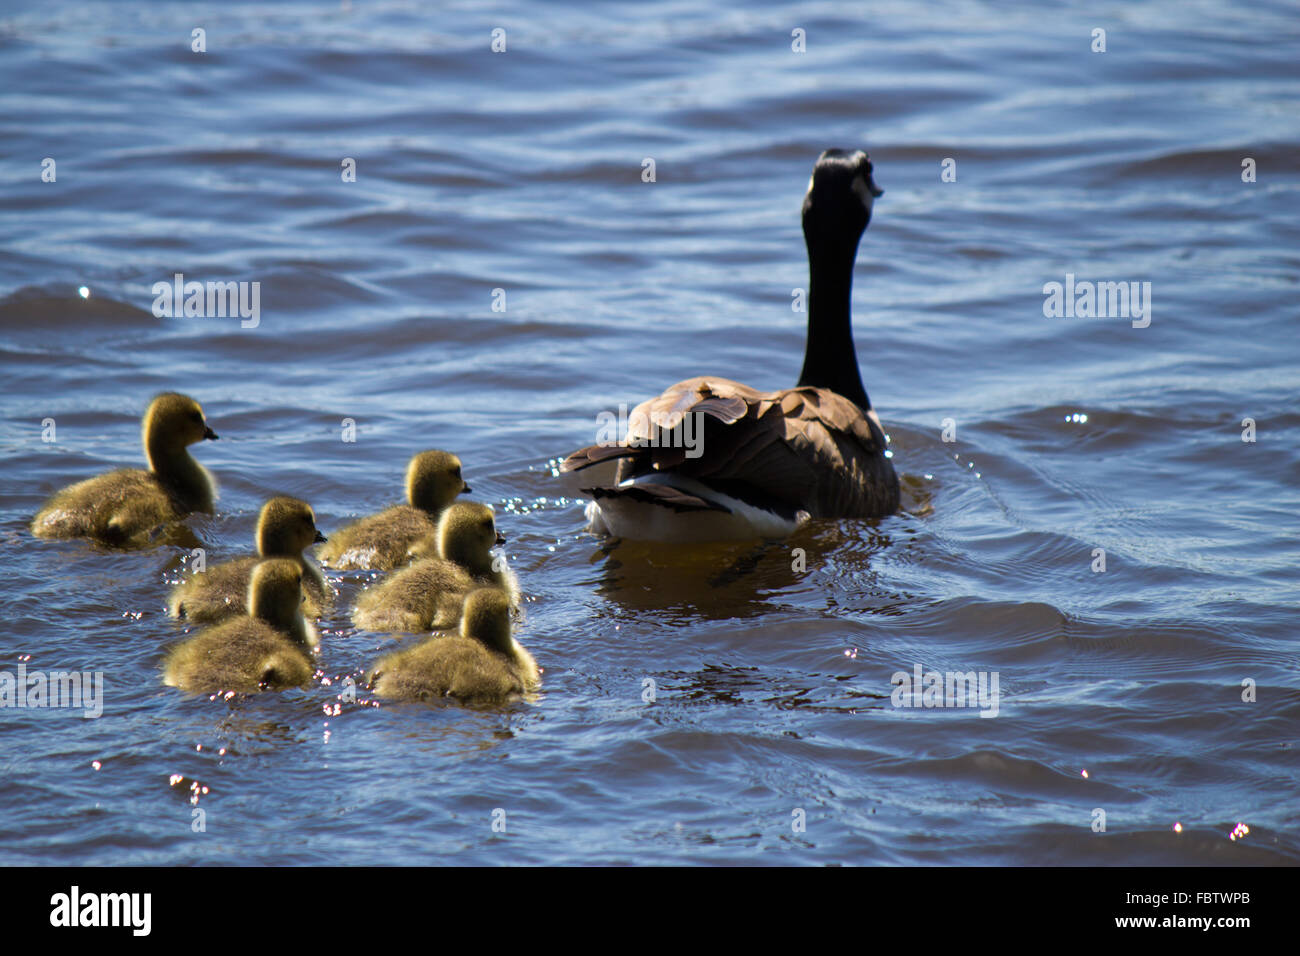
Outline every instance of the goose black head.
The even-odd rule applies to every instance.
[[[855,252],[857,243],[870,220],[873,202],[884,193],[874,182],[872,163],[867,153],[861,150],[827,149],[817,160],[803,204],[802,213],[803,226],[809,249],[838,246]]]

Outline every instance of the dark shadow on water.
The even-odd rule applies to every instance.
[[[757,617],[780,607],[782,594],[810,586],[810,575],[827,563],[836,552],[853,552],[857,561],[869,563],[871,556],[892,546],[892,538],[875,522],[837,522],[813,521],[785,540],[674,544],[606,538],[589,560],[602,568],[596,583],[598,593],[631,611],[716,620]]]

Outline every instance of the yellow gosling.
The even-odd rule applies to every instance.
[[[318,643],[315,632],[303,618],[300,610],[302,573],[293,559],[276,558],[260,562],[252,571],[247,599],[250,613],[206,629],[169,651],[163,662],[164,683],[193,693],[234,692],[254,692],[304,686],[310,681],[316,669],[310,652]]]
[[[168,609],[172,616],[199,623],[212,623],[247,613],[247,596],[251,574],[259,560],[275,557],[289,558],[297,562],[303,574],[304,612],[311,618],[320,617],[328,607],[333,594],[320,571],[304,557],[303,551],[312,544],[328,540],[317,528],[313,509],[305,502],[292,497],[280,496],[268,500],[261,509],[256,530],[257,557],[247,557],[223,563],[193,575],[173,589]]]
[[[217,493],[211,475],[188,453],[188,446],[206,439],[215,440],[218,436],[207,424],[200,404],[190,397],[175,393],[163,393],[154,398],[143,416],[142,434],[149,470],[122,469],[76,483],[53,495],[35,517],[30,525],[34,536],[45,538],[89,538],[103,544],[119,547],[137,547],[147,544],[149,533],[158,527],[179,520],[196,511],[211,513]]]
[[[437,528],[438,557],[424,557],[359,596],[352,620],[358,628],[376,631],[397,631],[414,633],[455,626],[459,619],[465,595],[476,587],[489,586],[505,589],[512,602],[517,602],[517,589],[513,576],[502,560],[493,558],[490,548],[506,539],[496,531],[492,508],[481,503],[457,502],[446,509]],[[428,542],[420,542],[416,553],[422,553]]]
[[[460,458],[445,451],[431,450],[413,456],[408,466],[406,478],[406,495],[408,504],[395,506],[356,522],[333,534],[328,544],[316,553],[325,566],[342,570],[359,569],[391,570],[406,563],[408,549],[417,539],[434,533],[439,515],[460,494],[472,491],[462,478]]]
[[[495,588],[481,588],[467,595],[459,634],[431,638],[414,647],[388,655],[378,661],[369,676],[371,685],[378,696],[391,699],[433,701],[448,697],[470,704],[501,704],[540,687],[540,673],[533,656],[515,640],[511,632],[511,602],[507,593]]]

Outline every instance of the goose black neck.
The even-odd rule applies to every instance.
[[[816,248],[809,242],[810,273],[809,312],[805,358],[798,385],[827,388],[852,401],[865,411],[871,407],[862,382],[852,335],[850,309],[853,268],[857,242],[832,249]]]

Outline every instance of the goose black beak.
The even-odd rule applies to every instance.
[[[317,529],[314,540],[314,543],[324,543],[328,540],[326,536]]]
[[[472,494],[472,488],[468,484],[464,484],[460,494]]]
[[[206,440],[218,440],[219,436],[215,433],[211,427],[205,427],[205,430],[203,438]]]
[[[876,185],[873,178],[868,177],[867,184],[869,190],[874,198],[879,198],[884,194],[884,190]]]
[[[496,535],[496,544],[499,545],[506,543],[507,539],[505,535],[498,531]]]

